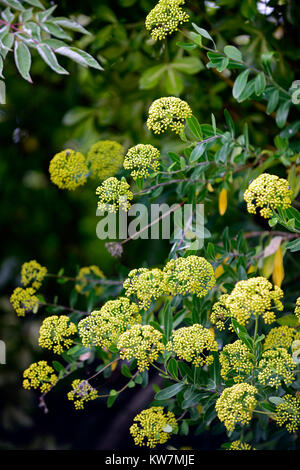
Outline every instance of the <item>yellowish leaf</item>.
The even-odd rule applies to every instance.
[[[220,193],[219,196],[219,212],[222,217],[225,213],[227,208],[227,190],[223,188]]]
[[[214,192],[214,188],[212,187],[211,183],[208,183],[207,186],[208,191],[210,192]]]
[[[284,277],[283,256],[281,246],[277,249],[277,250],[274,257],[274,266],[272,278],[273,279],[273,283],[279,287],[281,287],[282,282],[284,278]]]

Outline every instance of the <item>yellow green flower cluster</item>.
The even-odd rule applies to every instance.
[[[90,316],[81,320],[78,325],[78,329],[83,345],[88,348],[95,346],[109,349],[110,346],[116,344],[121,334],[123,333],[134,324],[141,323],[141,317],[137,305],[130,302],[128,298],[124,297],[121,297],[115,300],[111,300],[106,302],[99,311],[93,311]]]
[[[192,255],[185,258],[182,257],[175,260],[173,259],[167,263],[164,269],[166,283],[168,291],[173,295],[179,295],[196,294],[199,298],[205,296],[212,288],[215,284],[216,280],[214,275],[214,271],[212,265],[202,257]]]
[[[295,312],[294,310],[295,315],[300,323],[300,297],[298,297],[296,301]]]
[[[240,340],[238,340],[233,343],[225,346],[220,354],[221,376],[226,380],[231,378],[236,382],[243,382],[247,376],[251,373],[253,367],[253,363],[251,359],[251,355],[249,350],[245,344]]]
[[[13,292],[10,298],[10,302],[12,305],[18,316],[22,317],[27,313],[31,312],[36,313],[38,309],[39,305],[39,301],[36,295],[35,296],[36,291],[32,287],[26,288],[17,287]]]
[[[237,424],[246,425],[252,420],[252,413],[257,403],[255,396],[258,391],[255,387],[246,383],[238,383],[229,388],[225,388],[216,403],[216,410],[221,423],[222,421],[228,431],[234,431]]]
[[[276,406],[276,410],[274,418],[278,426],[285,426],[288,432],[293,433],[297,431],[300,425],[300,397],[298,396],[293,397],[292,395],[287,394],[280,398],[282,398],[285,401]]]
[[[187,103],[179,98],[170,96],[171,97],[163,97],[156,100],[150,106],[148,114],[147,125],[148,129],[153,131],[156,135],[165,132],[168,128],[178,134],[184,129],[185,120],[193,115],[191,109]]]
[[[57,384],[58,378],[54,371],[52,367],[48,365],[46,361],[39,361],[38,363],[34,363],[29,366],[23,373],[24,380],[23,381],[23,387],[26,389],[40,389],[41,393],[45,393],[49,391]]]
[[[87,159],[92,178],[96,178],[102,180],[104,180],[114,175],[118,172],[122,165],[124,157],[124,149],[122,145],[115,141],[106,140],[102,140],[94,144],[90,149],[87,155]]]
[[[263,385],[267,385],[271,387],[279,387],[282,380],[286,385],[290,385],[295,379],[293,372],[296,367],[291,355],[289,354],[285,348],[278,348],[274,349],[268,349],[262,354],[262,358],[259,363],[259,368],[261,369],[258,375],[258,381]]]
[[[144,410],[135,417],[133,425],[130,428],[130,432],[134,439],[135,445],[142,446],[146,446],[153,449],[156,445],[166,443],[173,433],[177,431],[178,427],[175,416],[172,412],[166,412],[165,414],[163,407],[157,406]]]
[[[149,144],[139,144],[129,149],[125,157],[123,165],[126,170],[132,170],[131,175],[135,181],[137,178],[147,178],[151,170],[155,172],[159,170],[160,164],[158,160],[160,155],[160,151],[155,147]]]
[[[279,310],[284,309],[280,299],[283,297],[283,291],[277,286],[273,286],[265,277],[255,277],[247,280],[243,280],[238,282],[229,296],[225,300],[225,304],[229,311],[231,317],[235,318],[240,324],[244,326],[248,324],[251,316],[257,317],[262,316],[266,324],[270,324],[276,320],[275,313],[271,310],[275,307]]]
[[[229,450],[234,450],[232,451],[241,450],[255,450],[250,444],[236,440],[237,441],[233,441],[228,449]]]
[[[226,294],[222,294],[224,295],[221,295],[217,302],[213,305],[212,310],[210,317],[210,319],[211,323],[216,325],[216,326],[220,331],[225,330],[225,324],[226,320],[230,319],[230,313],[227,306],[226,305],[226,301],[230,295]]]
[[[150,363],[154,362],[158,358],[159,354],[163,352],[165,348],[161,341],[163,334],[150,325],[142,325],[136,324],[122,334],[119,339],[117,347],[120,351],[120,357],[127,360],[136,359],[138,368],[141,371],[149,368]]]
[[[150,307],[151,302],[156,300],[162,295],[166,293],[166,286],[164,277],[164,273],[160,269],[156,268],[150,270],[146,268],[138,268],[130,271],[127,278],[123,283],[123,287],[125,290],[125,294],[127,297],[131,297],[137,302],[140,307],[146,309]]]
[[[294,341],[300,338],[300,333],[293,328],[284,325],[279,327],[272,328],[265,338],[264,345],[265,350],[273,348],[282,348],[289,349]]]
[[[55,354],[60,354],[64,351],[69,349],[74,342],[74,338],[73,338],[77,331],[76,325],[70,320],[68,316],[64,315],[59,316],[53,315],[45,318],[40,328],[39,334],[39,338],[38,342],[41,347],[51,350],[51,348]]]
[[[87,380],[76,379],[72,383],[72,389],[68,394],[68,399],[74,402],[75,409],[79,410],[84,408],[85,403],[94,400],[98,398],[98,393],[96,389],[91,386]]]
[[[269,218],[272,217],[273,211],[280,208],[285,209],[289,208],[291,205],[292,190],[290,189],[288,181],[275,175],[266,174],[264,173],[250,183],[250,184],[244,195],[244,199],[247,204],[247,209],[249,213],[255,214],[258,209],[261,216],[265,218]]]
[[[151,31],[151,35],[154,40],[161,40],[165,38],[169,35],[178,30],[179,25],[183,24],[185,22],[189,21],[189,15],[183,11],[181,7],[185,2],[184,0],[160,0],[154,8],[149,13],[146,18],[145,25],[146,29]]]
[[[167,346],[167,349],[175,353],[178,358],[190,362],[196,366],[194,367],[201,367],[205,365],[209,366],[213,363],[214,359],[212,352],[218,351],[218,345],[214,338],[213,332],[199,324],[195,324],[189,327],[184,327],[180,328],[174,332],[170,341]]]
[[[94,265],[90,265],[92,266],[84,267],[80,268],[79,273],[77,277],[78,281],[75,285],[75,288],[78,293],[88,295],[88,292],[84,292],[89,282],[93,282],[94,289],[95,295],[99,295],[103,292],[103,288],[99,285],[95,285],[96,283],[92,281],[99,279],[105,279],[105,276],[98,266]]]
[[[35,260],[30,260],[32,261],[27,262],[22,265],[21,272],[21,281],[24,286],[31,284],[34,289],[39,289],[47,273],[47,268],[42,266]]]
[[[51,181],[61,189],[75,190],[78,187],[86,183],[89,171],[85,156],[81,153],[70,149],[66,149],[56,154],[52,159],[50,163],[49,169]]]
[[[111,213],[116,213],[119,209],[123,209],[124,211],[128,211],[130,207],[130,202],[133,198],[133,194],[130,190],[129,184],[124,180],[119,181],[116,177],[110,177],[103,182],[96,190],[96,194],[99,196],[98,207],[101,211],[107,211]]]

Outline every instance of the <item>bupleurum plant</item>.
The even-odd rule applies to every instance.
[[[151,105],[148,112],[147,126],[149,130],[152,130],[156,134],[164,133],[168,128],[172,131],[178,134],[184,129],[186,119],[192,116],[192,112],[188,103],[174,96],[173,96],[156,99]]]
[[[175,415],[170,411],[165,414],[163,407],[157,406],[142,411],[134,418],[132,426],[130,428],[130,432],[134,439],[135,444],[139,446],[146,446],[150,448],[154,448],[159,444],[163,444],[167,442],[173,433],[177,431],[178,427]]]
[[[53,157],[50,163],[49,169],[51,181],[61,189],[75,190],[76,188],[85,184],[89,175],[89,170],[85,156],[81,153],[70,149],[67,149],[60,152]]]
[[[124,149],[122,145],[115,141],[105,140],[94,143],[87,154],[87,160],[91,174],[91,177],[98,180],[104,180],[110,177],[115,175],[120,169],[122,165],[124,158]]]
[[[126,180],[119,180],[114,177],[110,177],[103,182],[96,190],[96,194],[97,194],[99,198],[98,205],[98,209],[102,211],[107,211],[111,213],[115,213],[121,209],[125,211],[128,211],[131,205],[130,201],[132,200],[133,196],[132,192],[129,190],[130,186]]]
[[[185,0],[160,0],[147,16],[145,23],[146,29],[151,31],[151,35],[154,40],[161,40],[165,38],[172,33],[177,31],[179,26],[188,21],[189,21],[189,15],[183,10],[181,6],[185,3]]]
[[[139,144],[129,149],[125,157],[123,165],[126,170],[131,170],[131,175],[134,180],[136,180],[139,178],[148,178],[150,171],[157,172],[160,166],[159,159],[160,155],[160,151],[155,147],[150,144]]]

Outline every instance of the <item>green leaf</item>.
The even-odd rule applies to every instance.
[[[202,140],[203,137],[201,127],[196,117],[195,116],[191,116],[191,117],[186,119],[186,123],[189,128],[193,134],[196,138],[197,139]]]
[[[183,91],[184,85],[182,80],[180,76],[176,71],[171,68],[168,68],[166,77],[165,82],[165,87],[168,94],[178,96]]]
[[[15,39],[15,36],[11,33],[9,33],[5,35],[0,42],[1,48],[1,54],[4,59],[9,51],[12,47],[14,43]]]
[[[23,0],[27,3],[31,5],[41,9],[43,10],[45,9],[41,2],[38,0]]]
[[[130,378],[132,377],[132,374],[129,368],[126,364],[123,363],[121,368],[121,372],[123,376]]]
[[[171,305],[167,305],[164,312],[164,317],[163,322],[165,335],[167,340],[169,339],[172,333],[173,321],[173,319]]]
[[[295,252],[300,250],[300,238],[297,238],[297,239],[290,242],[286,245],[286,248],[290,250],[291,252]]]
[[[266,87],[266,83],[265,74],[262,72],[261,72],[256,76],[255,81],[255,93],[258,97],[259,96],[262,94]]]
[[[252,339],[249,335],[245,327],[241,325],[233,318],[231,319],[232,323],[232,324],[237,335],[244,343],[248,348],[251,352],[253,349],[253,343]]]
[[[50,21],[45,21],[45,22],[41,24],[42,29],[43,29],[50,34],[57,38],[62,39],[70,40],[73,38],[68,34],[59,26],[54,23]]]
[[[250,71],[249,68],[238,75],[234,83],[233,90],[232,92],[235,99],[238,99],[241,94],[244,90],[247,84],[247,82]]]
[[[71,19],[65,18],[61,18],[57,17],[52,21],[56,24],[64,28],[69,29],[76,32],[81,32],[79,33],[90,35],[89,31],[88,31],[81,25],[78,22],[70,20]]]
[[[266,110],[267,114],[272,114],[270,113],[274,112],[277,107],[279,100],[279,91],[276,89],[274,89],[270,95],[269,99],[268,100],[267,108]]]
[[[197,31],[198,34],[203,37],[212,41],[215,46],[215,44],[213,39],[210,35],[205,29],[199,27],[194,23],[192,23],[193,28]]]
[[[3,0],[3,4],[4,3],[9,6],[19,11],[24,11],[24,7],[22,5],[18,0]]]
[[[246,86],[242,92],[237,99],[237,100],[239,103],[244,101],[254,94],[255,90],[255,79],[252,80],[246,84]]]
[[[4,81],[2,79],[0,82],[0,104],[6,104],[6,86]]]
[[[229,45],[224,47],[224,52],[228,58],[238,61],[242,61],[242,55],[240,51],[234,46]]]
[[[99,70],[103,70],[103,69],[100,65],[91,55],[86,52],[74,47],[59,47],[55,52],[57,53],[65,56],[85,67],[92,67]]]
[[[52,364],[54,368],[57,372],[60,372],[64,370],[65,368],[60,362],[56,361],[52,361]]]
[[[294,327],[298,326],[299,323],[297,318],[296,316],[292,314],[287,314],[289,315],[286,315],[277,319],[277,323],[282,326],[287,326]]]
[[[205,144],[201,143],[197,145],[196,145],[192,152],[191,151],[190,159],[189,159],[191,163],[198,160],[203,154],[205,151]]]
[[[159,391],[155,396],[155,399],[160,400],[166,400],[178,394],[185,386],[185,384],[181,383],[177,383],[175,384],[170,386],[164,389]]]
[[[178,378],[178,370],[177,363],[176,359],[172,358],[171,358],[168,363],[168,371],[170,375],[176,379]]]
[[[195,74],[204,69],[205,68],[201,60],[196,57],[183,57],[183,58],[175,60],[175,61],[171,63],[172,68],[173,68],[181,72],[188,74]]]
[[[281,397],[280,397],[272,396],[268,398],[269,401],[277,406],[285,402],[284,401]]]
[[[139,82],[140,88],[143,89],[148,90],[146,89],[151,89],[158,85],[162,76],[165,72],[166,70],[166,66],[164,65],[156,65],[158,66],[151,67],[146,70],[141,76]]]
[[[40,55],[42,58],[50,68],[59,74],[69,74],[69,72],[62,67],[58,62],[54,52],[52,50],[49,46],[45,44],[40,44],[42,45],[37,45],[37,50]]]
[[[217,53],[213,52],[208,52],[207,55],[209,57],[210,61],[207,65],[208,68],[215,68],[220,72],[224,71],[227,67],[229,63],[229,58]]]
[[[31,56],[30,52],[28,48],[25,44],[18,41],[15,41],[14,54],[15,62],[18,70],[22,77],[29,82],[32,83],[32,80],[29,73],[31,65]]]
[[[81,107],[75,107],[67,112],[64,116],[63,119],[63,124],[67,126],[71,126],[80,122],[90,116],[93,112],[93,110],[89,108]]]
[[[291,102],[292,101],[288,100],[284,102],[279,106],[279,107],[276,114],[276,122],[279,128],[280,128],[284,127],[285,123],[286,123],[289,112],[290,106],[291,106]]]
[[[230,114],[227,109],[224,110],[224,114],[226,122],[226,123],[230,131],[232,137],[234,137],[235,133],[235,126]]]

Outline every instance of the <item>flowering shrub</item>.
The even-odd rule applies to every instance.
[[[127,150],[115,141],[98,141],[86,154],[73,150],[63,150],[53,157],[49,166],[50,178],[59,188],[72,190],[85,184],[90,176],[97,180],[95,207],[111,214],[129,212],[132,203],[141,197],[152,202],[168,201],[209,206],[204,218],[209,227],[204,233],[204,245],[195,247],[196,217],[194,211],[186,222],[179,239],[172,233],[170,254],[155,267],[146,262],[129,270],[122,262],[124,247],[129,240],[109,242],[108,251],[116,256],[119,269],[118,278],[108,279],[103,268],[94,265],[78,269],[75,276],[51,273],[36,261],[25,262],[21,271],[21,281],[26,288],[17,287],[11,296],[11,304],[20,317],[39,311],[51,314],[41,323],[39,345],[54,352],[52,366],[41,360],[25,369],[23,387],[41,390],[43,408],[48,394],[61,381],[73,373],[72,390],[64,393],[79,411],[90,401],[105,400],[110,408],[121,394],[134,388],[150,386],[154,396],[146,408],[135,416],[129,430],[136,445],[154,447],[172,440],[175,434],[186,435],[195,431],[196,435],[206,432],[222,436],[225,448],[236,450],[274,448],[283,436],[286,448],[295,448],[300,421],[299,391],[300,315],[299,298],[289,294],[290,283],[285,283],[284,257],[300,250],[300,218],[296,198],[300,189],[299,160],[296,144],[289,146],[289,131],[298,132],[298,124],[284,130],[292,103],[290,90],[282,87],[273,75],[272,54],[262,56],[261,67],[249,65],[239,48],[221,43],[220,52],[209,32],[193,23],[193,31],[187,31],[189,16],[183,9],[184,1],[160,0],[146,18],[146,27],[154,40],[165,40],[165,51],[168,36],[184,26],[183,42],[176,43],[182,54],[189,50],[205,59],[209,71],[227,79],[233,88],[233,98],[239,103],[250,99],[271,114],[276,111],[276,123],[282,131],[275,138],[277,147],[261,149],[252,140],[246,123],[241,131],[238,121],[225,110],[225,121],[217,126],[214,114],[209,123],[200,123],[192,111],[192,95],[187,102],[177,96],[165,96],[154,100],[148,110],[147,137],[161,139],[161,152],[154,145],[136,142]],[[50,301],[46,288],[49,277],[60,283],[72,283],[69,305],[60,305],[57,295]],[[220,232],[218,222],[228,211],[228,200],[243,220],[244,226],[235,221]],[[105,380],[117,373],[124,383],[119,390],[109,389]],[[277,225],[281,227],[280,231],[270,230]],[[39,291],[43,284],[45,295]],[[257,222],[259,230],[252,230]]]

